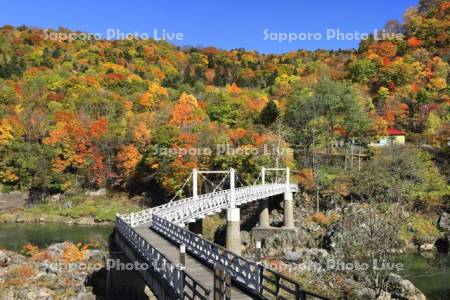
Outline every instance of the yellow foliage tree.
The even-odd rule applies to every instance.
[[[168,93],[167,89],[155,83],[151,83],[148,89],[144,94],[139,101],[139,104],[146,108],[153,109],[156,103],[157,103],[168,98]]]
[[[132,132],[133,141],[134,141],[140,145],[143,146],[147,145],[150,142],[151,132],[144,122],[139,122],[135,127],[133,133]]]
[[[192,95],[183,92],[174,108],[173,107],[171,123],[176,126],[182,127],[190,125],[194,123],[197,123],[201,121],[205,118],[204,113],[198,107],[198,102],[196,98]]]
[[[14,139],[12,132],[13,129],[11,125],[6,119],[2,119],[0,123],[0,145],[4,145],[8,143],[12,140]]]

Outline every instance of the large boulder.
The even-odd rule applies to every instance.
[[[328,253],[327,250],[315,248],[311,249],[303,248],[298,249],[298,248],[293,251],[288,251],[284,253],[284,260],[290,263],[295,263],[300,270],[319,272],[326,269]]]
[[[95,249],[91,249],[93,250],[85,250],[84,255],[85,259],[89,261],[101,261],[105,258],[107,257],[107,253],[104,253],[103,251]]]
[[[426,244],[424,244],[420,245],[420,251],[433,251],[435,247],[434,248],[434,244],[428,243]]]
[[[389,276],[389,283],[388,290],[394,298],[402,300],[426,300],[425,295],[418,289],[408,280],[404,279],[400,276],[396,274],[392,273]]]
[[[28,193],[26,193],[14,191],[15,192],[5,193],[0,193],[0,212],[5,210],[9,210],[18,208],[22,208],[25,204],[25,200],[27,199],[28,195]]]
[[[345,278],[341,283],[341,288],[345,297],[345,298],[361,300],[369,300],[376,299],[376,292],[372,289],[367,287],[363,284],[352,279],[348,278]]]
[[[2,267],[7,266],[9,261],[9,257],[8,257],[7,253],[1,250],[0,251],[0,267]]]
[[[82,225],[93,225],[95,224],[95,220],[93,216],[86,216],[78,218],[75,222],[75,224]]]
[[[301,259],[301,254],[299,252],[293,251],[287,251],[284,256],[284,260],[288,262],[294,262],[296,263],[300,261]]]
[[[76,297],[70,299],[77,300],[93,300],[97,299],[95,295],[93,293],[89,292],[79,292]]]
[[[367,299],[376,299],[376,294],[374,290],[366,287],[360,287],[362,288],[357,288],[354,292],[355,299],[362,299],[360,300]]]
[[[296,243],[297,239],[287,232],[281,232],[268,237],[264,241],[264,245],[262,249],[262,254],[271,258],[275,257],[279,257],[288,252],[293,250]]]
[[[277,227],[282,226],[284,221],[282,212],[277,210],[272,210],[270,214],[270,221],[269,221],[271,225]]]
[[[60,272],[60,271],[57,264],[52,263],[45,261],[43,262],[41,262],[38,267],[39,272],[43,273],[44,274],[58,275]]]
[[[60,257],[64,254],[65,244],[66,243],[55,243],[47,248],[47,249],[49,253],[52,257]]]
[[[286,260],[290,261],[301,262],[306,262],[306,263],[310,262],[319,263],[322,265],[326,265],[326,261],[328,257],[328,253],[326,250],[322,249],[314,248],[310,249],[304,248],[298,248],[300,249],[295,249],[295,251],[289,251],[285,253],[285,256]]]
[[[250,247],[251,245],[251,236],[249,232],[247,231],[241,231],[241,244],[245,247]]]
[[[438,227],[442,230],[446,231],[450,231],[450,216],[448,213],[444,212],[442,212],[438,220]]]

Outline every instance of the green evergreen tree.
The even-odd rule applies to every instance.
[[[268,126],[275,122],[279,115],[279,110],[276,104],[273,100],[270,100],[263,109],[260,114],[260,123],[264,124],[264,125]]]

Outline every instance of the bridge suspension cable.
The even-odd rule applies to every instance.
[[[223,186],[226,180],[230,175],[231,169],[227,171],[203,170],[205,171],[194,170],[190,173],[188,177],[180,188],[175,194],[168,202],[172,202],[181,195],[185,187],[190,181],[194,174],[194,172],[202,177],[206,183],[209,183],[213,188],[212,192],[216,192],[218,190],[223,190]],[[275,177],[271,175],[271,183],[279,183],[282,178],[286,175],[286,168],[263,168],[256,179],[253,183],[254,186],[262,179],[262,183],[266,182],[267,176],[267,171],[276,171]],[[218,184],[216,184],[205,176],[202,174],[226,174]],[[238,182],[241,186],[245,186],[244,181],[241,175],[236,174],[235,177]],[[281,176],[277,176],[279,171],[283,171]],[[194,181],[196,181],[198,177],[194,176]],[[194,191],[196,188],[194,186]],[[196,194],[196,191],[193,193]]]
[[[215,192],[216,192],[218,188],[221,188],[224,183],[226,179],[230,174],[230,171],[228,171],[221,181],[222,182],[219,182],[218,186],[212,191]]]
[[[276,171],[275,176],[270,176],[270,182],[273,183],[280,183],[280,180],[283,180],[284,177],[287,177],[286,168],[263,168],[260,173],[260,175],[263,174],[263,180],[261,181],[265,182],[266,181],[268,176],[267,175],[268,171]],[[282,171],[281,176],[277,176],[279,175],[279,171]]]
[[[236,174],[236,178],[238,182],[239,182],[241,186],[245,186],[243,182],[241,180],[239,174]]]
[[[196,176],[200,175],[203,178],[205,183],[210,183],[213,187],[213,192],[217,191],[218,189],[222,189],[224,183],[226,178],[227,178],[231,171],[231,169],[226,171],[212,170],[200,170],[194,169],[193,172],[193,196],[195,199],[198,195],[198,183],[197,181],[198,177]],[[225,174],[221,181],[217,184],[216,184],[205,176],[202,174]]]
[[[236,285],[235,291],[241,289],[252,298],[265,298],[264,290],[275,296],[282,289],[289,294],[289,299],[304,299],[309,296],[321,299],[328,299],[302,289],[300,283],[294,281],[283,275],[265,267],[257,261],[250,260],[240,255],[240,215],[239,206],[256,201],[264,201],[269,197],[284,194],[285,204],[284,217],[284,225],[288,228],[294,228],[293,201],[292,193],[299,191],[297,185],[289,183],[290,169],[268,169],[262,168],[256,183],[260,180],[265,183],[265,171],[285,171],[286,183],[255,185],[235,189],[235,179],[242,184],[243,177],[236,174],[234,168],[227,171],[199,171],[194,169],[171,201],[181,194],[187,183],[192,179],[194,196],[183,199],[176,203],[168,203],[136,213],[117,215],[113,240],[127,257],[132,261],[138,261],[142,260],[152,266],[152,270],[141,270],[144,279],[149,286],[156,283],[153,276],[157,275],[162,279],[155,290],[161,290],[161,298],[173,299],[177,298],[184,299],[185,295],[193,294],[193,298],[208,299],[210,292],[204,285],[208,281],[217,279],[209,275],[211,271],[206,269],[220,264]],[[227,250],[183,228],[187,224],[219,212],[227,208]],[[230,179],[230,190],[220,194],[210,193],[197,198],[197,177],[198,173],[211,174],[226,174],[217,185],[202,175],[206,182],[211,183],[217,189],[222,187],[227,177]],[[202,268],[192,265],[198,273],[198,278],[192,277],[185,267],[181,267],[175,262],[180,259],[175,247],[187,250],[187,254],[204,265],[208,268]],[[165,294],[165,287],[174,293]],[[170,241],[170,243],[157,243],[164,240]],[[276,287],[272,286],[274,282],[278,283]]]
[[[169,202],[171,202],[177,198],[181,193],[186,185],[190,180],[192,176],[193,172],[192,170],[190,174],[181,187],[175,194],[174,197],[169,200]]]
[[[254,182],[253,181],[253,185],[256,185],[261,178],[262,170],[258,173],[258,176]]]
[[[217,185],[213,182],[210,180],[200,172],[201,173],[199,173],[204,180],[209,183],[214,187],[213,192],[217,191],[218,189],[222,189],[222,185],[224,182],[226,178],[229,174],[229,172],[227,172],[223,179]]]

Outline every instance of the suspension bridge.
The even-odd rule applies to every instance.
[[[166,204],[129,214],[117,215],[115,229],[110,239],[110,247],[115,254],[119,252],[131,262],[146,263],[150,268],[138,270],[145,283],[159,299],[318,299],[327,299],[303,289],[299,283],[260,263],[260,242],[256,242],[255,255],[254,259],[245,258],[241,254],[240,221],[240,206],[250,202],[259,201],[262,209],[259,214],[259,227],[269,227],[269,214],[267,206],[267,198],[284,194],[284,228],[294,229],[293,204],[293,193],[298,192],[298,186],[290,183],[290,168],[263,168],[254,184],[236,187],[236,179],[242,184],[234,169],[223,171],[203,171],[194,169],[185,184],[192,182],[192,197],[171,201]],[[202,237],[201,230],[194,230],[196,224],[204,218],[219,213],[226,210],[226,247],[222,247]],[[199,194],[199,177],[213,184],[214,188],[211,192]],[[108,299],[118,299],[111,290],[115,284],[108,274]],[[223,175],[222,181],[217,185],[206,179],[209,174]],[[266,179],[269,172],[284,173],[271,182]],[[224,183],[229,186],[223,190]]]

